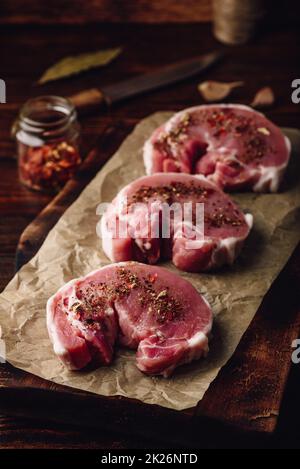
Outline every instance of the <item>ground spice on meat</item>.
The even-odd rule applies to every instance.
[[[171,158],[177,157],[172,150],[174,145],[187,136],[188,129],[192,126],[208,126],[213,130],[212,134],[215,139],[228,134],[232,133],[235,137],[244,136],[243,143],[243,151],[236,157],[243,163],[255,162],[263,158],[267,151],[272,151],[272,148],[267,144],[266,139],[262,137],[270,134],[269,129],[256,128],[255,124],[252,119],[244,116],[238,115],[231,110],[225,108],[221,110],[206,110],[196,118],[186,113],[176,127],[167,133],[163,133],[159,140],[154,144],[157,149],[164,152]]]
[[[152,276],[148,277],[150,278],[145,277],[141,279],[126,268],[119,268],[117,271],[118,280],[115,281],[112,287],[110,287],[104,283],[96,285],[88,285],[85,289],[80,288],[77,293],[77,297],[82,300],[73,303],[71,307],[72,312],[75,313],[75,318],[81,321],[88,327],[93,329],[99,327],[97,321],[108,307],[112,307],[114,302],[130,295],[135,288],[141,289],[138,296],[141,306],[147,307],[149,312],[153,314],[154,319],[160,324],[170,321],[175,321],[182,317],[183,309],[181,302],[169,294],[168,288],[163,288],[158,292],[153,288],[157,278]]]
[[[154,187],[152,186],[141,186],[130,199],[129,204],[134,203],[147,202],[151,199],[157,197],[165,199],[166,202],[171,204],[177,200],[182,197],[197,196],[205,198],[214,190],[210,188],[205,188],[195,185],[194,183],[186,184],[179,182],[173,182],[168,185]]]

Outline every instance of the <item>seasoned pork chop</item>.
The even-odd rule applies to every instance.
[[[213,104],[194,107],[187,109],[176,114],[164,124],[155,130],[144,146],[144,161],[147,174],[151,174],[159,172],[180,172],[194,174],[202,174],[217,184],[226,191],[249,190],[256,192],[277,192],[288,163],[290,154],[290,141],[283,134],[280,129],[262,114],[244,105],[226,104],[217,105]]]
[[[172,259],[174,264],[182,270],[195,272],[215,269],[225,264],[233,263],[250,231],[252,224],[252,215],[243,213],[234,201],[214,184],[201,175],[196,176],[179,173],[158,173],[152,176],[148,176],[137,179],[121,190],[102,218],[101,225],[102,243],[104,251],[111,260],[116,262],[133,260],[153,264],[162,259]],[[188,223],[184,217],[172,217],[172,211],[166,209],[174,206],[179,207],[182,215],[191,214]],[[203,225],[198,226],[196,214],[198,204],[203,204],[204,210]],[[186,211],[187,203],[190,208]],[[164,229],[169,226],[169,230]]]
[[[137,350],[137,365],[140,370],[148,374],[169,376],[177,366],[200,358],[208,353],[208,337],[212,324],[212,311],[207,302],[190,283],[179,276],[163,268],[136,263],[130,262],[110,265],[97,270],[84,277],[70,281],[48,300],[47,309],[47,324],[49,333],[55,352],[70,369],[80,369],[91,363],[95,365],[108,365],[112,362],[114,349],[117,338],[121,345]]]

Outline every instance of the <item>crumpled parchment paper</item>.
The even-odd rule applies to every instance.
[[[2,328],[2,337],[6,344],[7,361],[16,367],[61,384],[107,396],[120,395],[178,410],[195,406],[219,371],[232,354],[255,313],[264,295],[292,252],[299,239],[300,225],[300,131],[286,129],[286,134],[291,138],[293,147],[292,160],[281,192],[277,194],[239,194],[234,196],[244,210],[251,211],[254,216],[254,228],[237,262],[231,267],[214,274],[200,274],[178,273],[191,281],[210,303],[214,311],[215,320],[208,358],[180,367],[171,378],[147,377],[136,368],[134,352],[122,349],[117,350],[115,359],[111,366],[91,371],[69,372],[53,353],[46,329],[45,310],[46,301],[57,289],[72,278],[81,276],[110,262],[101,251],[101,242],[96,233],[96,225],[99,219],[95,209],[100,202],[109,202],[124,185],[144,174],[142,158],[142,147],[145,140],[157,126],[170,117],[171,113],[159,112],[143,120],[115,154],[62,217],[49,234],[36,256],[18,272],[0,296],[0,324]],[[166,264],[170,269],[177,271],[171,264]]]

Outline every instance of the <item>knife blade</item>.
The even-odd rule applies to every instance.
[[[102,105],[110,105],[140,94],[161,88],[167,85],[174,84],[194,76],[207,69],[223,57],[223,53],[216,51],[208,54],[172,64],[150,73],[144,75],[140,75],[105,87],[101,90],[97,88],[88,89],[70,97],[69,98],[74,105],[79,110],[87,110],[91,108],[96,108]]]

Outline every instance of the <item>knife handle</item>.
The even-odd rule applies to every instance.
[[[77,94],[70,96],[69,99],[75,107],[79,112],[83,112],[95,109],[103,106],[107,103],[104,95],[100,90],[96,88],[85,90]]]

